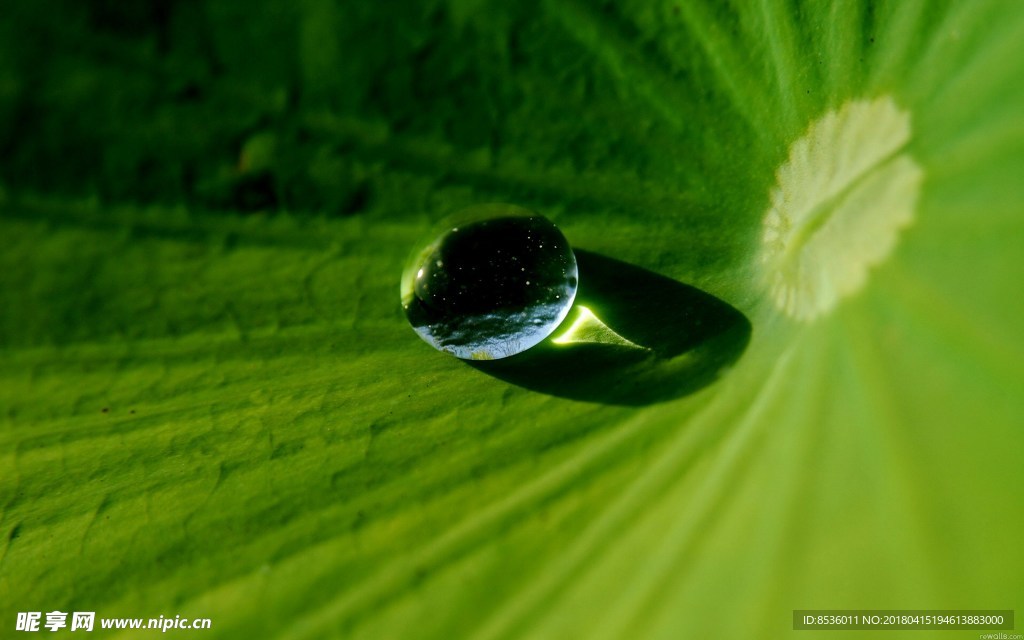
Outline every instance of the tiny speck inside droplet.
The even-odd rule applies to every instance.
[[[483,219],[450,228],[429,242],[406,269],[402,287],[402,302],[408,319],[419,336],[436,348],[464,359],[499,359],[520,353],[546,339],[565,318],[575,297],[578,279],[577,263],[569,243],[553,223],[540,215],[512,205],[486,205],[464,213]]]

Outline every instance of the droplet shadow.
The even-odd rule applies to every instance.
[[[644,349],[616,344],[585,342],[555,344],[551,338],[517,356],[499,360],[467,362],[478,370],[521,387],[564,398],[615,405],[642,406],[686,396],[712,383],[743,354],[751,337],[751,323],[740,311],[706,292],[636,266],[584,250],[575,249],[580,279],[575,305],[588,307],[608,328]],[[560,336],[575,314],[570,313],[569,320],[552,335]]]

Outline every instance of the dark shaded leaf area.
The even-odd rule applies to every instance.
[[[8,2],[0,61],[6,89],[0,96],[0,178],[14,187],[121,202],[185,204],[226,211],[280,211],[350,215],[365,211],[388,185],[384,173],[413,172],[436,182],[465,179],[499,199],[545,194],[535,186],[491,179],[485,170],[501,164],[513,138],[515,158],[540,174],[545,166],[566,164],[575,170],[615,167],[617,157],[637,158],[638,139],[608,131],[601,138],[589,135],[595,117],[580,113],[595,95],[611,91],[604,80],[583,71],[581,53],[551,46],[560,36],[540,27],[534,3],[503,3],[472,9],[435,2],[414,2],[384,10],[359,2],[205,2],[166,0],[152,3],[72,2]],[[433,162],[438,157],[455,159],[454,167]]]

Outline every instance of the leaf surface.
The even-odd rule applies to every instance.
[[[688,637],[786,634],[796,608],[1024,608],[1022,460],[1024,269],[1020,176],[1024,174],[1024,11],[1011,1],[794,4],[783,2],[409,2],[408,6],[263,0],[253,3],[158,3],[165,15],[104,2],[13,3],[0,40],[0,308],[0,623],[9,631],[18,611],[96,611],[99,617],[209,617],[217,637]],[[711,385],[673,401],[633,407],[568,400],[510,384],[434,351],[413,334],[401,314],[397,287],[405,259],[436,220],[463,206],[491,200],[530,206],[554,220],[574,245],[694,285],[740,310],[752,324],[751,342],[737,363]],[[757,256],[777,171],[811,123],[853,100],[889,97],[910,115],[907,150],[924,173],[913,222],[859,290],[812,323],[789,318],[772,303]]]

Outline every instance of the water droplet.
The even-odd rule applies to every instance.
[[[516,206],[494,204],[475,207],[458,214],[459,225],[446,227],[416,254],[406,269],[402,284],[402,302],[408,319],[419,336],[436,348],[464,359],[499,359],[520,353],[546,339],[566,317],[575,297],[578,280],[577,262],[568,242],[554,224],[539,214]]]

